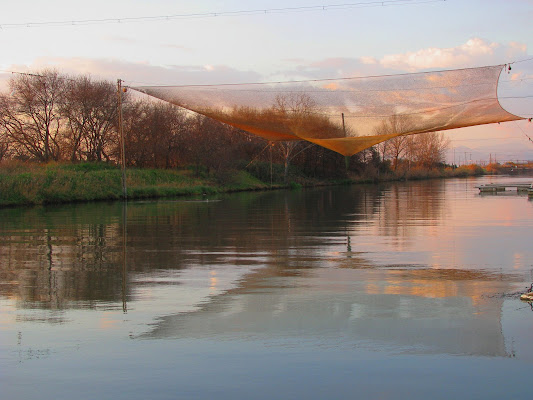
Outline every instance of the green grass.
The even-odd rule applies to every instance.
[[[115,166],[103,163],[57,164],[38,165],[18,163],[0,164],[0,206],[44,204],[102,200],[114,200],[122,198],[121,170]],[[128,198],[148,198],[211,194],[222,192],[243,190],[264,189],[268,186],[244,171],[227,172],[224,183],[215,176],[208,178],[196,178],[189,170],[127,169]]]

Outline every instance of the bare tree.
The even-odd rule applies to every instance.
[[[403,134],[409,133],[414,125],[412,119],[408,116],[396,114],[391,116],[386,120],[376,129],[375,133],[379,135],[392,134],[392,133]],[[388,140],[386,144],[382,144],[380,148],[383,154],[382,159],[388,158],[393,161],[393,169],[396,170],[398,166],[399,159],[404,155],[408,148],[409,141],[409,137],[402,135]]]
[[[141,167],[170,168],[180,165],[189,155],[190,151],[198,149],[198,162],[202,161],[202,146],[211,144],[200,135],[192,135],[195,119],[188,116],[184,110],[173,105],[149,101],[131,101],[124,109],[123,115],[127,163]],[[202,132],[204,130],[197,128]],[[206,155],[209,156],[209,150]]]
[[[153,103],[145,104],[145,110],[144,114],[145,118],[141,131],[144,135],[144,142],[149,152],[150,164],[155,167],[164,168],[168,168],[176,166],[180,163],[180,148],[185,144],[185,136],[190,124],[188,123],[185,111],[171,104]]]
[[[150,159],[148,147],[146,141],[147,114],[149,103],[140,101],[136,101],[125,105],[123,111],[123,126],[125,145],[126,164],[142,167],[147,165]],[[116,157],[120,152],[118,138],[115,138],[114,151]]]
[[[185,137],[190,127],[190,122],[185,111],[171,104],[167,104],[160,107],[158,111],[160,113],[164,123],[163,130],[159,132],[163,134],[158,136],[161,149],[160,152],[161,161],[164,161],[164,167],[169,168],[177,166],[182,162],[182,149],[185,144]]]
[[[382,142],[374,146],[376,150],[379,155],[381,160],[385,161],[388,157],[389,155],[390,139],[386,141]]]
[[[186,148],[187,148],[189,161],[193,163],[196,167],[196,173],[198,176],[200,165],[207,167],[208,174],[212,171],[219,172],[230,169],[235,165],[239,148],[244,139],[240,131],[230,126],[201,115],[196,115],[191,120],[191,127],[189,131]]]
[[[0,162],[4,159],[8,153],[9,149],[9,138],[7,132],[5,128],[5,124],[7,115],[7,100],[6,95],[0,94]]]
[[[432,168],[445,161],[445,154],[446,150],[449,146],[450,141],[441,133],[432,132],[413,135],[409,137],[407,154],[408,153],[410,161],[414,162],[419,166],[427,168]]]
[[[117,114],[117,107],[116,88],[112,83],[105,81],[93,81],[90,77],[83,76],[67,80],[66,89],[62,100],[60,109],[61,113],[67,120],[69,129],[65,134],[66,145],[69,159],[73,161],[77,159],[84,159],[90,161],[101,161],[110,157],[107,155],[114,131]]]
[[[10,98],[5,101],[4,122],[4,128],[12,141],[30,156],[40,161],[59,160],[61,152],[61,118],[59,107],[64,91],[64,80],[57,71],[45,71],[38,75],[20,75],[10,80],[9,85],[11,92]]]
[[[305,130],[305,125],[309,125],[309,121],[313,118],[313,111],[316,107],[315,101],[308,95],[304,93],[293,93],[282,96],[278,95],[276,98],[272,110],[280,117],[284,119],[291,130],[296,132]],[[301,148],[302,141],[285,141],[278,142],[276,146],[284,161],[284,179],[287,184],[288,178],[288,173],[291,160],[302,151],[306,149],[309,145],[304,148]],[[300,152],[296,151],[300,146]]]

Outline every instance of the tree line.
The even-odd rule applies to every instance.
[[[8,92],[0,94],[0,160],[13,159],[46,163],[52,161],[94,161],[117,162],[120,152],[120,143],[118,131],[118,87],[112,82],[94,79],[89,76],[68,76],[53,70],[46,70],[36,74],[19,74],[10,79]],[[309,176],[333,176],[345,173],[345,160],[343,156],[307,142],[283,142],[271,143],[233,127],[164,102],[148,100],[126,91],[122,95],[126,164],[130,166],[153,168],[174,168],[188,166],[216,172],[243,167],[255,161],[271,161],[284,165],[285,177],[290,163],[297,166]],[[367,169],[398,169],[406,165],[431,168],[443,162],[446,142],[439,133],[401,136],[352,156],[347,167],[354,172]],[[380,128],[379,134],[409,129],[409,119],[391,116]],[[291,102],[302,108],[301,99],[279,99],[272,109],[294,107]]]

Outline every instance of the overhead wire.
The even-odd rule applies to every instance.
[[[240,83],[204,84],[180,85],[152,85],[144,83],[144,86],[163,88],[209,88],[219,91],[265,92],[269,92],[268,90],[260,89],[236,89],[238,90],[224,89],[227,87],[252,86],[259,85],[301,83],[315,83],[337,81],[355,80],[372,78],[395,77],[410,75],[414,75],[427,74],[437,72],[446,72],[452,70],[439,70],[439,71],[393,74],[335,78],[283,81],[258,82]],[[487,83],[469,83],[460,85],[426,86],[407,88],[381,89],[372,89],[330,90],[335,93],[344,92],[348,93],[369,92],[409,91],[418,90],[447,89],[487,85]],[[0,73],[6,73],[38,77],[44,77],[44,75],[35,73],[6,70],[0,70]],[[326,89],[320,90],[310,90],[303,88],[301,91],[315,93],[329,93],[330,91]],[[500,81],[500,83],[511,83],[533,79],[533,77],[529,78],[524,78],[517,80],[512,80]],[[298,90],[272,90],[273,93],[298,92]],[[519,97],[499,97],[500,99],[515,98],[526,98],[532,96],[523,96]],[[124,87],[139,91],[139,88],[132,86],[124,85]],[[61,79],[74,80],[71,78],[62,76]],[[474,68],[463,68],[461,70],[476,69]],[[127,81],[133,83],[143,83],[136,81]],[[502,67],[507,64],[501,64]]]
[[[82,19],[74,20],[43,21],[16,23],[8,23],[0,24],[0,29],[7,28],[33,28],[49,26],[66,26],[87,25],[120,23],[141,22],[164,21],[188,19],[240,16],[245,16],[265,14],[273,14],[296,13],[336,10],[341,10],[353,8],[378,7],[391,6],[400,6],[442,2],[447,0],[385,0],[381,1],[374,1],[331,4],[311,6],[288,7],[255,9],[228,11],[197,13],[174,14],[164,15],[109,18]]]
[[[524,59],[516,61],[514,61],[507,64],[513,64],[520,63],[533,60],[533,57],[525,59]]]
[[[45,78],[47,76],[42,74],[25,72],[16,71],[12,71],[0,70],[0,73],[8,73],[12,74],[28,76],[41,78]],[[59,74],[57,77],[57,79],[65,81],[72,81],[72,82],[76,81],[76,79],[71,77]]]
[[[340,81],[353,80],[361,80],[375,78],[382,78],[408,76],[412,76],[453,71],[462,71],[479,69],[481,67],[464,67],[466,68],[448,69],[441,69],[429,71],[411,72],[390,74],[355,76],[330,78],[323,78],[277,81],[253,82],[230,83],[198,84],[183,84],[179,85],[159,84],[149,84],[144,82],[134,81],[128,81],[132,83],[139,83],[145,86],[159,87],[162,88],[168,87],[179,88],[192,88],[197,87],[202,88],[217,87],[226,87],[256,85],[260,86],[278,84],[305,83],[314,83]],[[509,65],[533,60],[533,56],[532,58],[525,59],[499,64],[485,66],[483,67],[490,68],[500,66],[503,68]],[[515,82],[533,79],[533,77],[527,77],[514,80],[504,80],[500,82]]]
[[[516,127],[517,126],[523,134],[527,137],[529,141],[533,143],[533,139],[528,135],[525,132],[515,120]]]
[[[523,137],[521,136],[509,136],[505,137],[501,137],[483,138],[478,138],[462,139],[458,139],[454,138],[452,139],[454,142],[459,141],[478,141],[497,140],[517,139],[523,139]]]
[[[144,86],[163,88],[212,88],[216,90],[230,90],[219,88],[246,86],[259,86],[279,84],[304,83],[315,83],[354,80],[359,80],[375,78],[382,78],[420,75],[444,72],[470,70],[477,69],[480,67],[467,67],[458,69],[443,69],[431,71],[424,71],[393,74],[371,75],[344,77],[295,80],[256,82],[228,83],[202,84],[184,84],[178,85],[158,84],[130,80],[122,82],[129,82],[133,84],[140,84]],[[334,92],[376,92],[412,90],[439,89],[485,85],[487,83],[479,83],[475,84],[434,86],[407,88],[385,89],[342,90]],[[510,62],[503,64],[498,64],[485,67],[489,68],[499,66],[504,67],[509,65],[533,60],[533,57],[529,58]],[[8,70],[0,70],[0,72],[32,76],[43,77],[43,75],[32,73]],[[526,77],[514,80],[500,80],[500,83],[515,83],[533,79],[533,77]],[[134,86],[125,85],[124,87],[135,89]],[[242,91],[255,91],[251,89],[242,89]],[[274,91],[279,93],[279,90]],[[260,91],[265,92],[265,90]]]
[[[359,93],[382,92],[390,92],[405,91],[422,90],[445,89],[449,89],[490,85],[490,83],[470,83],[466,84],[437,86],[418,86],[407,88],[379,89],[333,89],[325,88],[321,89],[317,88],[311,90],[306,87],[296,89],[278,90],[274,89],[270,90],[266,89],[234,89],[218,88],[225,84],[205,86],[206,91],[210,89],[214,91],[227,92],[246,92],[269,93],[297,93],[301,92],[310,93],[321,93],[325,94],[330,93]],[[165,88],[175,87],[179,88],[196,87],[196,85],[189,86],[183,85],[174,86],[170,85],[153,85],[145,84],[145,86]],[[514,81],[500,81],[500,83],[512,83],[533,79],[533,77]],[[287,83],[306,83],[302,81],[298,82],[294,81]],[[230,85],[242,85],[240,84],[227,84]],[[135,81],[129,81],[135,83],[139,83]],[[275,82],[272,84],[276,84],[279,82]]]
[[[286,84],[295,83],[313,83],[337,81],[356,80],[361,80],[375,78],[386,78],[393,77],[412,76],[453,71],[462,71],[479,69],[481,67],[465,67],[467,68],[451,69],[442,69],[431,71],[411,72],[392,74],[371,75],[330,78],[308,79],[297,80],[279,81],[255,82],[231,83],[209,84],[194,84],[172,85],[145,85],[148,86],[163,88],[167,87],[178,88],[209,87],[230,87],[235,86],[258,85]],[[497,65],[485,66],[486,68],[503,67],[508,64],[495,64]]]

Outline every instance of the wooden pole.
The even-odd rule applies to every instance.
[[[273,173],[272,156],[272,148],[274,144],[271,142],[269,142],[270,152],[270,186],[272,189],[273,181]]]
[[[344,113],[341,113],[342,123],[342,124],[344,135],[345,138],[347,136],[346,131],[345,122]],[[350,162],[350,158],[349,156],[345,156],[345,164],[346,174],[348,174],[348,171]]]
[[[122,80],[118,78],[117,83],[117,87],[118,109],[118,126],[121,145],[121,163],[122,177],[123,199],[126,200],[127,198],[126,170],[125,159],[125,143],[123,129],[122,104],[122,95],[123,91],[122,86]]]

